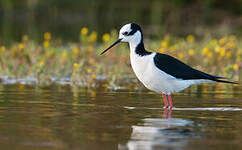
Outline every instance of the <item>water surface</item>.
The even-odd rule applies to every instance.
[[[73,87],[69,85],[55,85],[44,86],[12,84],[14,85],[0,85],[0,141],[1,149],[8,150],[18,149],[19,150],[34,150],[94,149],[105,150],[112,149],[131,150],[142,149],[147,150],[152,149],[199,150],[212,150],[216,149],[225,150],[231,149],[236,150],[242,149],[242,130],[241,126],[242,122],[242,87],[215,88],[212,86],[192,89],[181,93],[175,94],[173,98],[175,107],[173,110],[162,109],[161,96],[147,91],[142,91],[122,90],[116,91],[100,89],[92,89]]]

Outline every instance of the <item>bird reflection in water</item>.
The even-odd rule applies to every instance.
[[[191,127],[192,126],[194,126],[193,121],[188,120],[180,118],[172,118],[172,109],[165,108],[163,112],[163,116],[159,118],[146,118],[142,119],[143,123],[135,124],[137,125],[132,125],[132,132],[130,136],[130,138],[127,143],[119,145],[119,149],[122,150],[130,149],[131,150],[143,150],[164,149],[182,148],[186,146],[188,142],[188,139],[191,138],[196,137]]]
[[[172,109],[170,108],[165,108],[163,112],[163,115],[162,119],[171,119],[172,117]]]

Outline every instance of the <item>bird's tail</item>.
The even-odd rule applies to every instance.
[[[225,83],[235,84],[238,84],[238,82],[231,81],[221,80],[219,79],[227,79],[229,78],[221,77],[223,78],[219,78],[213,81]]]
[[[213,76],[217,79],[233,79],[229,77],[217,76]]]
[[[220,76],[212,76],[214,77],[214,81],[218,82],[227,83],[234,84],[238,84],[238,82],[231,81],[223,80],[220,79],[224,79],[232,79],[232,78]]]

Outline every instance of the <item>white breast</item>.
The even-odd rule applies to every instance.
[[[144,56],[140,56],[133,51],[134,52],[131,51],[130,55],[131,65],[135,74],[139,80],[143,83],[145,87],[149,89],[158,93],[162,93],[169,94],[171,93],[180,91],[190,86],[191,84],[202,83],[202,81],[190,80],[186,80],[178,79],[162,71],[158,68],[155,66],[154,61],[153,59],[156,53],[153,53],[149,55]]]

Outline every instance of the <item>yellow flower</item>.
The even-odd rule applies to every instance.
[[[95,74],[92,74],[91,77],[93,79],[97,78],[96,77]]]
[[[45,48],[48,48],[49,46],[49,41],[44,41],[44,43],[43,44]]]
[[[215,52],[219,53],[218,52],[220,51],[220,47],[218,46],[215,47]]]
[[[93,72],[92,71],[92,69],[88,68],[87,71],[89,73]]]
[[[213,54],[210,50],[207,55],[209,59],[210,58],[214,55]]]
[[[230,51],[226,53],[226,57],[229,58],[231,58],[232,54]]]
[[[97,33],[96,32],[92,32],[88,38],[88,41],[91,42],[95,42],[97,38]]]
[[[42,59],[39,63],[39,66],[43,66],[44,65],[44,61]]]
[[[88,33],[88,28],[84,27],[82,28],[80,33],[83,35],[87,35]]]
[[[221,48],[219,53],[221,57],[225,56],[225,48]]]
[[[23,50],[24,48],[24,44],[22,43],[20,43],[19,46],[18,46],[20,50]]]
[[[178,58],[181,59],[184,57],[183,53],[178,53]]]
[[[193,49],[190,49],[188,52],[188,53],[190,56],[194,56],[195,52]]]
[[[204,49],[203,47],[202,54],[203,56],[207,55],[209,51],[209,50],[206,46]]]
[[[168,42],[164,40],[161,42],[161,47],[164,48],[166,48],[168,46]]]
[[[217,52],[224,53],[225,53],[225,48],[223,47],[219,47],[219,51]]]
[[[190,34],[190,36],[189,34],[186,38],[188,42],[193,43],[195,39],[195,37],[194,36]]]
[[[234,64],[233,67],[233,69],[237,71],[239,69],[239,65],[238,64]]]
[[[220,39],[219,42],[220,45],[224,45],[226,43],[227,39],[228,38],[224,37]]]
[[[49,32],[45,32],[44,35],[44,40],[50,40],[51,38],[51,33]]]
[[[226,47],[231,49],[235,48],[235,43],[232,41],[231,41],[227,43],[226,46]]]
[[[79,64],[78,63],[74,63],[73,66],[74,68],[78,68],[79,66]]]
[[[96,97],[96,94],[93,90],[91,93],[91,97]]]
[[[5,46],[1,46],[0,48],[1,52],[5,53],[4,52],[6,51],[6,47]]]
[[[158,52],[163,53],[166,51],[164,50],[166,49],[162,48],[158,50]]]
[[[80,53],[78,48],[74,48],[72,51],[74,55],[79,55]]]
[[[105,42],[109,41],[110,37],[111,36],[107,33],[105,33],[104,35],[103,33],[102,40]]]

